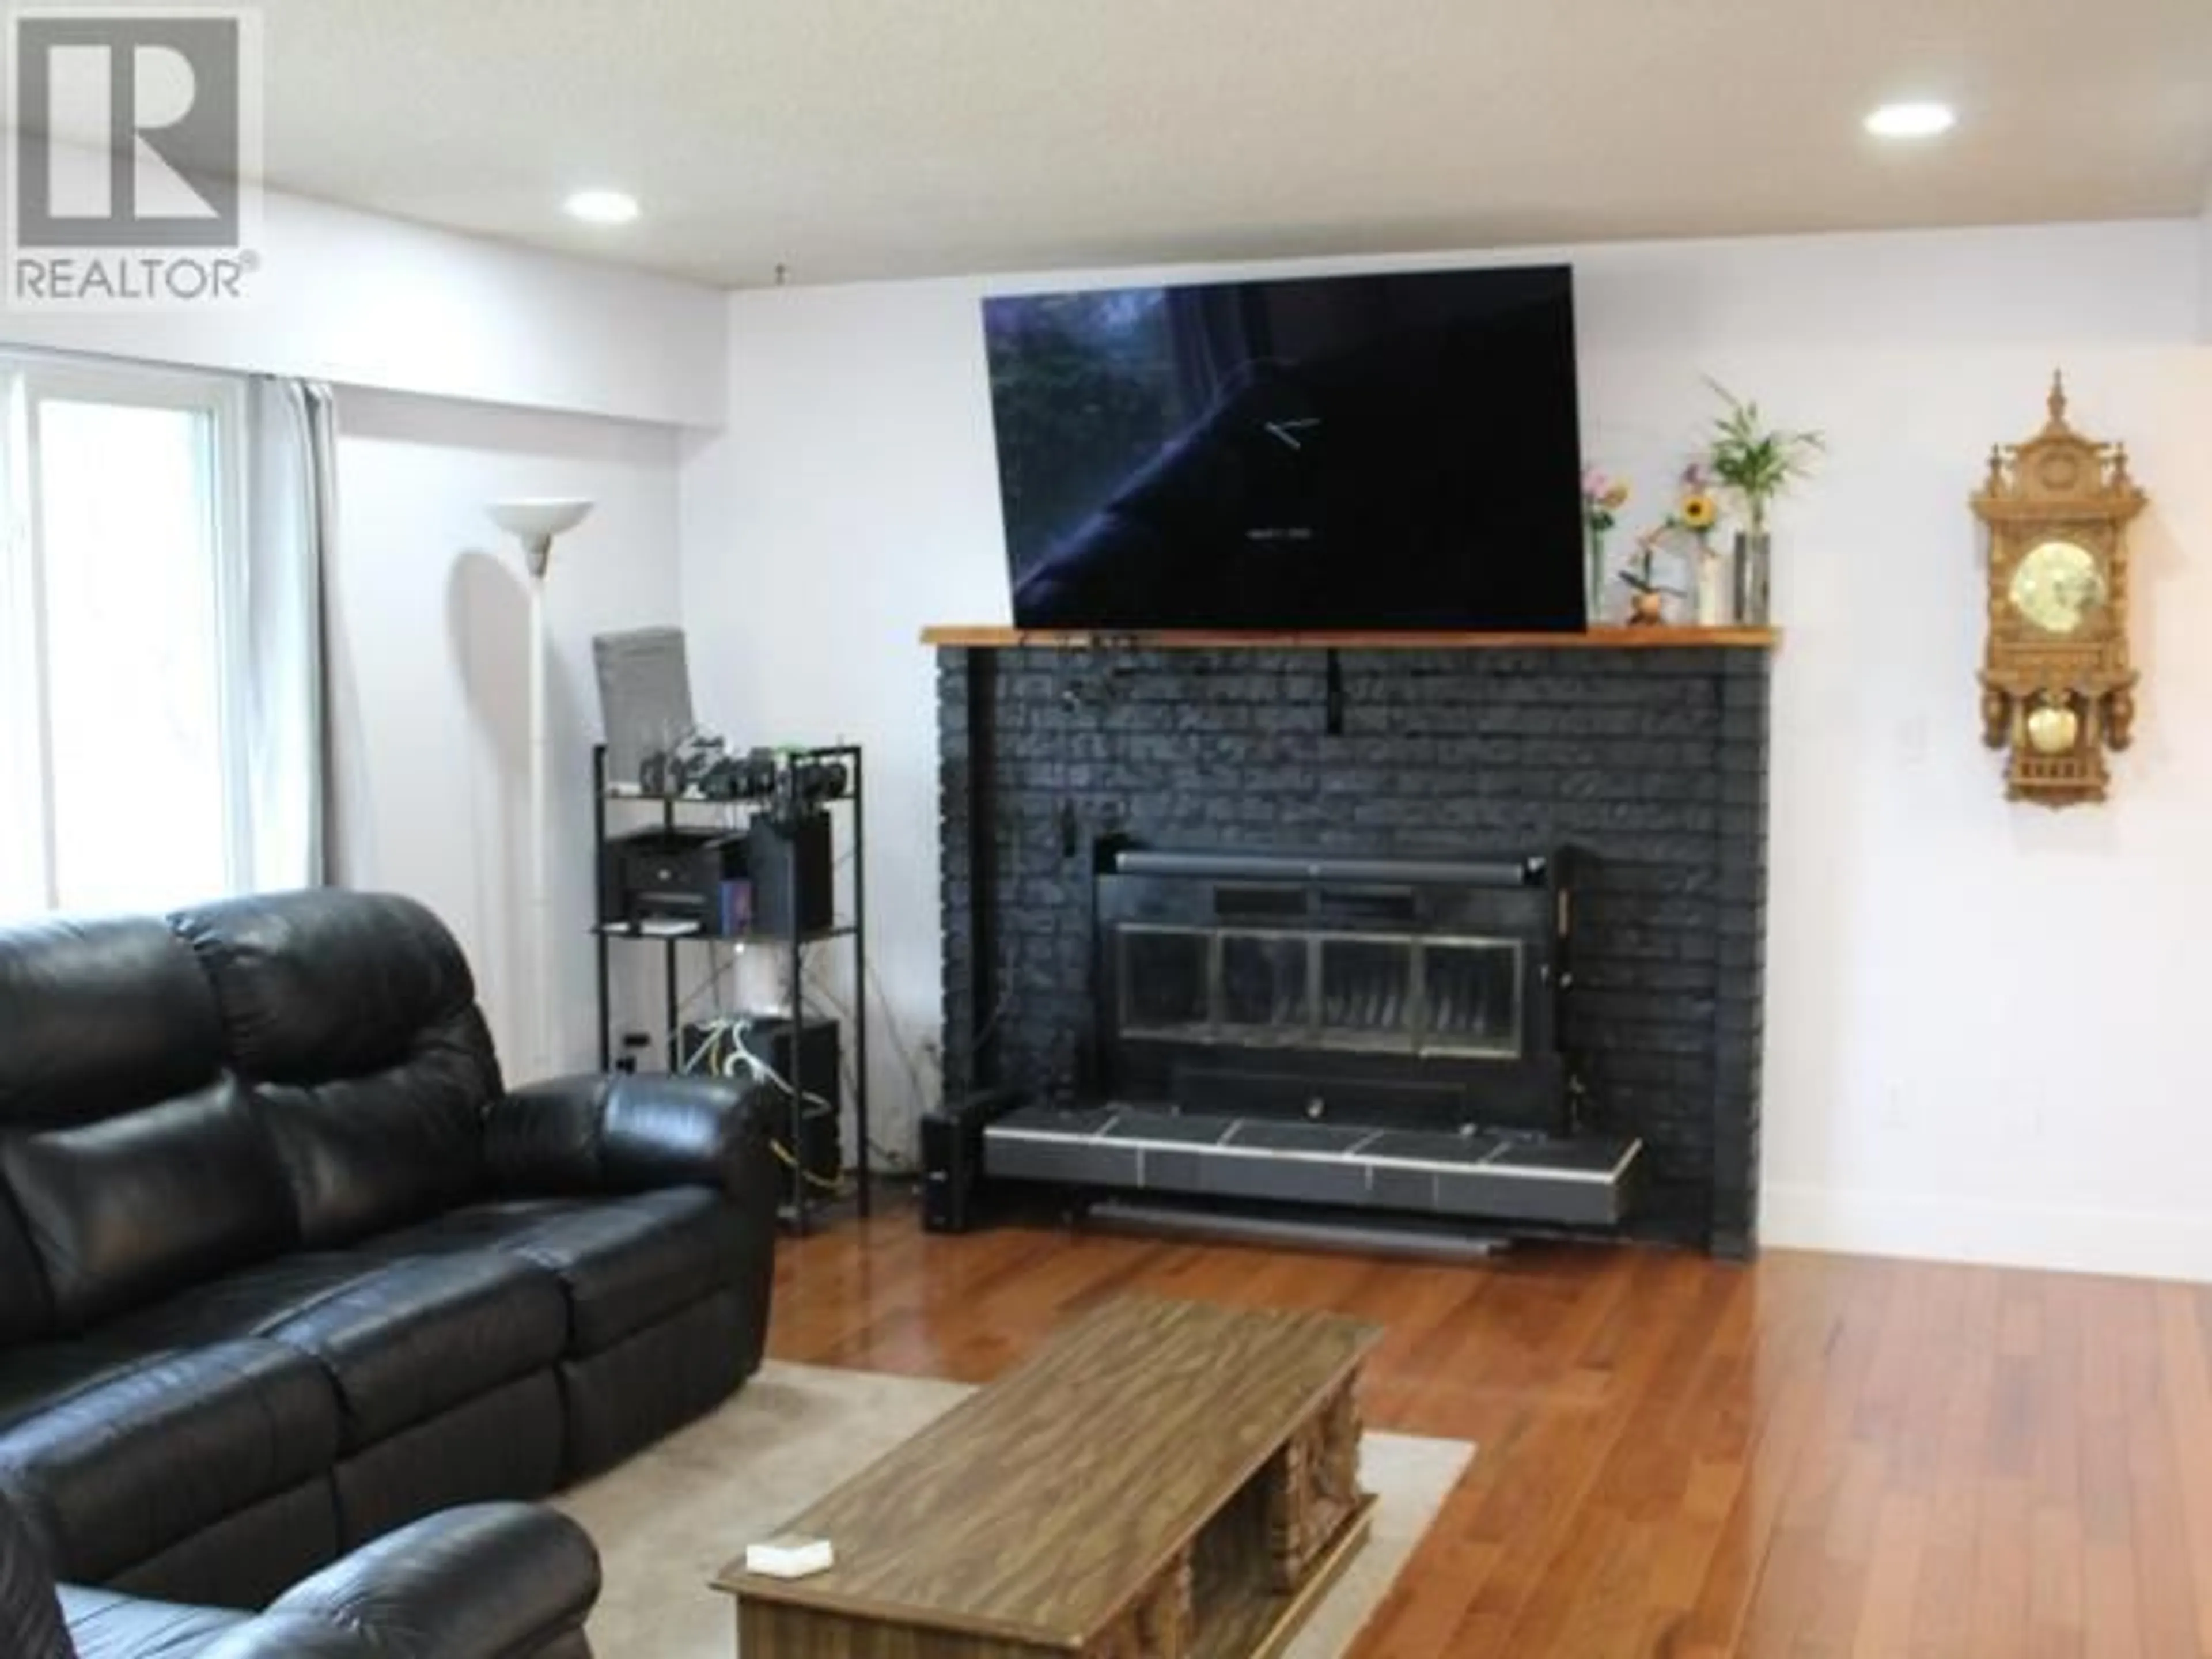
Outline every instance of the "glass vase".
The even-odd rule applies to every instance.
[[[1725,627],[1730,619],[1728,574],[1725,558],[1720,550],[1701,542],[1694,559],[1693,570],[1696,624],[1703,628]]]
[[[1734,541],[1735,623],[1747,626],[1765,626],[1770,621],[1771,543],[1767,532],[1738,532]]]
[[[1588,622],[1594,626],[1601,621],[1607,574],[1603,531],[1593,526],[1588,531],[1586,540],[1586,611]]]

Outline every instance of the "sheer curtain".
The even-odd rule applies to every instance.
[[[306,381],[264,378],[253,382],[249,416],[251,486],[244,554],[244,627],[247,643],[240,673],[240,747],[244,771],[240,837],[242,890],[271,890],[322,884],[328,873],[328,778],[324,659],[323,574],[331,556],[337,520],[334,400],[327,386]]]
[[[0,354],[0,387],[7,413],[0,462],[8,532],[0,544],[0,915],[160,908],[234,893],[312,884],[324,877],[321,580],[334,514],[330,398],[319,387],[42,354]]]

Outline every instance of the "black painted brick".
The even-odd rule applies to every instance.
[[[1326,658],[1319,651],[1071,651],[1029,648],[997,653],[992,680],[974,673],[965,649],[939,654],[946,1086],[950,1093],[1000,1079],[1067,1100],[1086,1089],[1092,1040],[1091,854],[1098,836],[1123,832],[1166,844],[1404,854],[1524,853],[1571,842],[1583,855],[1576,975],[1565,1026],[1586,1085],[1585,1121],[1646,1139],[1652,1208],[1645,1230],[1741,1255],[1754,1249],[1763,995],[1769,708],[1768,656],[1759,651],[1342,652],[1342,731],[1328,732]],[[970,881],[970,702],[987,688],[1000,1008],[972,1006]],[[978,1068],[969,1036],[994,1012],[987,1067]]]

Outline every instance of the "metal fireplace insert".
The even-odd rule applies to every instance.
[[[1306,860],[1151,851],[1117,848],[1095,883],[1102,1074],[1112,1098],[1171,1101],[1188,1110],[1254,1111],[1405,1128],[1518,1127],[1557,1132],[1568,1127],[1566,1070],[1559,1048],[1559,994],[1568,975],[1572,901],[1565,854],[1502,863]]]
[[[1580,1225],[1617,1224],[1628,1207],[1638,1143],[1578,1133],[1572,1066],[1561,1045],[1572,983],[1573,856],[1565,848],[1508,860],[1343,859],[1165,850],[1120,843],[1102,848],[1094,888],[1098,1102],[1078,1108],[1023,1106],[985,1130],[985,1160],[992,1178],[1204,1200]]]

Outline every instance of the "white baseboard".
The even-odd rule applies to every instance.
[[[1771,1247],[2212,1283],[2212,1207],[2203,1212],[2150,1212],[2021,1205],[1925,1194],[1846,1191],[1791,1183],[1769,1183],[1762,1193],[1760,1243]]]

